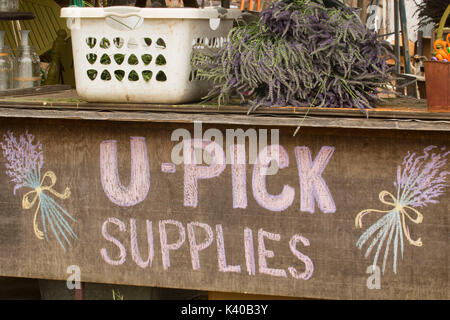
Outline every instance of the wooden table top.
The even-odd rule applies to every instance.
[[[76,91],[67,86],[48,86],[22,90],[9,90],[0,94],[0,117],[23,117],[98,120],[125,121],[186,122],[201,121],[205,123],[219,123],[245,125],[289,126],[340,127],[351,128],[450,131],[450,113],[436,112],[427,112],[426,100],[407,98],[388,98],[377,107],[368,111],[368,115],[363,114],[359,109],[333,108],[281,107],[277,106],[269,107],[261,107],[250,113],[248,105],[240,105],[238,100],[234,105],[224,105],[197,103],[174,105],[150,104],[104,103],[86,102],[77,95]]]

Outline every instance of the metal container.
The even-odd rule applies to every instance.
[[[450,112],[450,62],[426,61],[425,66],[426,91],[427,97],[428,111],[433,112]]]

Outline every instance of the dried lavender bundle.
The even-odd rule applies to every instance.
[[[391,68],[386,64],[386,60],[392,57],[389,45],[379,41],[376,34],[363,26],[359,19],[350,8],[326,8],[321,0],[284,0],[273,3],[268,9],[261,12],[259,21],[233,28],[229,35],[229,40],[223,48],[215,49],[201,47],[193,50],[192,64],[198,76],[214,82],[214,87],[204,99],[218,98],[219,103],[226,102],[234,95],[239,95],[243,101],[249,100],[253,110],[259,106],[286,105],[304,106],[360,108],[362,110],[373,107],[378,99],[379,88],[385,86],[390,79]]]

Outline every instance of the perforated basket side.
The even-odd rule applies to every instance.
[[[106,23],[106,19],[81,19],[77,30],[72,30],[72,37],[74,53],[75,74],[78,94],[88,101],[152,103],[180,103],[198,100],[206,93],[210,84],[200,79],[191,72],[190,59],[193,45],[199,43],[211,46],[222,46],[232,25],[232,20],[222,20],[217,30],[212,30],[209,26],[209,20],[203,19],[145,19],[141,26],[135,30],[129,31],[115,29]]]

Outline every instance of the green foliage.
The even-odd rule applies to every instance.
[[[124,300],[124,298],[120,293],[118,290],[116,294],[116,292],[113,288],[112,292],[113,300]]]

